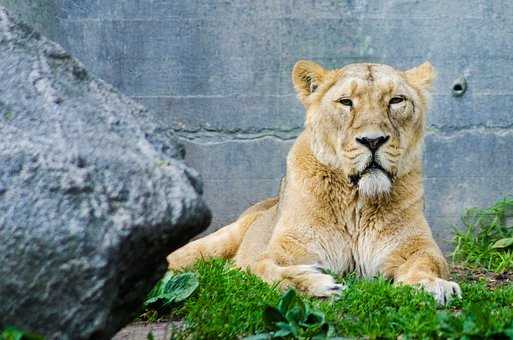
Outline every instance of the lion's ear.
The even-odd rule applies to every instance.
[[[410,83],[423,89],[428,91],[431,89],[433,81],[436,79],[436,72],[434,68],[430,62],[428,60],[422,64],[405,72],[407,78]]]
[[[323,67],[311,61],[301,60],[295,64],[292,73],[292,78],[294,86],[300,98],[303,103],[306,98],[317,89],[322,80],[322,79],[326,72]]]

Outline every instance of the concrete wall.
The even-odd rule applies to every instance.
[[[100,0],[0,0],[14,11],[59,42],[81,60],[92,71],[151,109],[162,126],[175,131],[186,144],[187,162],[203,174],[206,198],[214,213],[212,230],[232,220],[248,205],[275,193],[279,179],[284,174],[284,159],[293,139],[303,127],[303,111],[295,97],[290,80],[291,66],[299,59],[312,59],[329,68],[364,61],[388,63],[400,68],[410,68],[429,58],[438,69],[439,74],[430,117],[425,156],[426,212],[438,239],[443,243],[450,238],[451,225],[459,221],[459,216],[466,207],[483,206],[513,192],[513,81],[513,1],[461,0],[457,1],[413,0],[368,1],[364,0],[230,0],[226,1],[190,0],[185,1],[143,0],[108,1]],[[452,81],[461,76],[467,77],[468,90],[463,97],[452,97],[451,92]]]

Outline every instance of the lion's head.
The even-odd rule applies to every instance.
[[[376,64],[352,64],[336,70],[326,70],[317,64],[309,61],[298,61],[293,70],[293,82],[299,97],[307,110],[305,126],[311,136],[311,147],[318,160],[326,165],[340,169],[362,194],[369,197],[385,194],[391,190],[394,180],[420,166],[421,152],[427,108],[428,95],[435,73],[429,61],[408,71],[400,71],[386,65]]]

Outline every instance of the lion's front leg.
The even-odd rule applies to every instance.
[[[281,289],[293,288],[308,295],[318,297],[327,297],[339,295],[345,288],[345,286],[337,283],[331,275],[325,273],[323,269],[320,265],[314,264],[284,265],[278,265],[273,259],[265,258],[255,263],[254,272],[266,281],[270,283],[277,283]]]
[[[418,286],[422,288],[433,296],[438,303],[445,304],[455,297],[461,297],[461,289],[457,283],[447,280],[449,275],[448,267],[447,263],[438,247],[430,237],[426,236],[419,236],[417,237],[411,237],[403,242],[395,251],[393,251],[385,263],[383,273],[387,276],[393,278],[395,284],[404,284]]]
[[[327,297],[340,294],[345,286],[336,283],[335,279],[324,271],[321,254],[312,249],[312,240],[301,237],[301,234],[285,235],[275,238],[269,246],[268,251],[250,266],[251,271],[269,283],[278,283],[281,289],[294,288],[308,295],[319,297]]]

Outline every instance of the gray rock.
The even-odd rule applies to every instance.
[[[165,270],[165,256],[205,228],[210,220],[210,212],[201,198],[202,186],[198,174],[177,159],[183,157],[183,150],[155,125],[142,107],[116,92],[109,86],[92,78],[84,68],[61,48],[24,25],[15,23],[4,9],[0,8],[0,142],[0,327],[10,325],[42,334],[49,339],[108,339],[136,314],[144,296]]]

